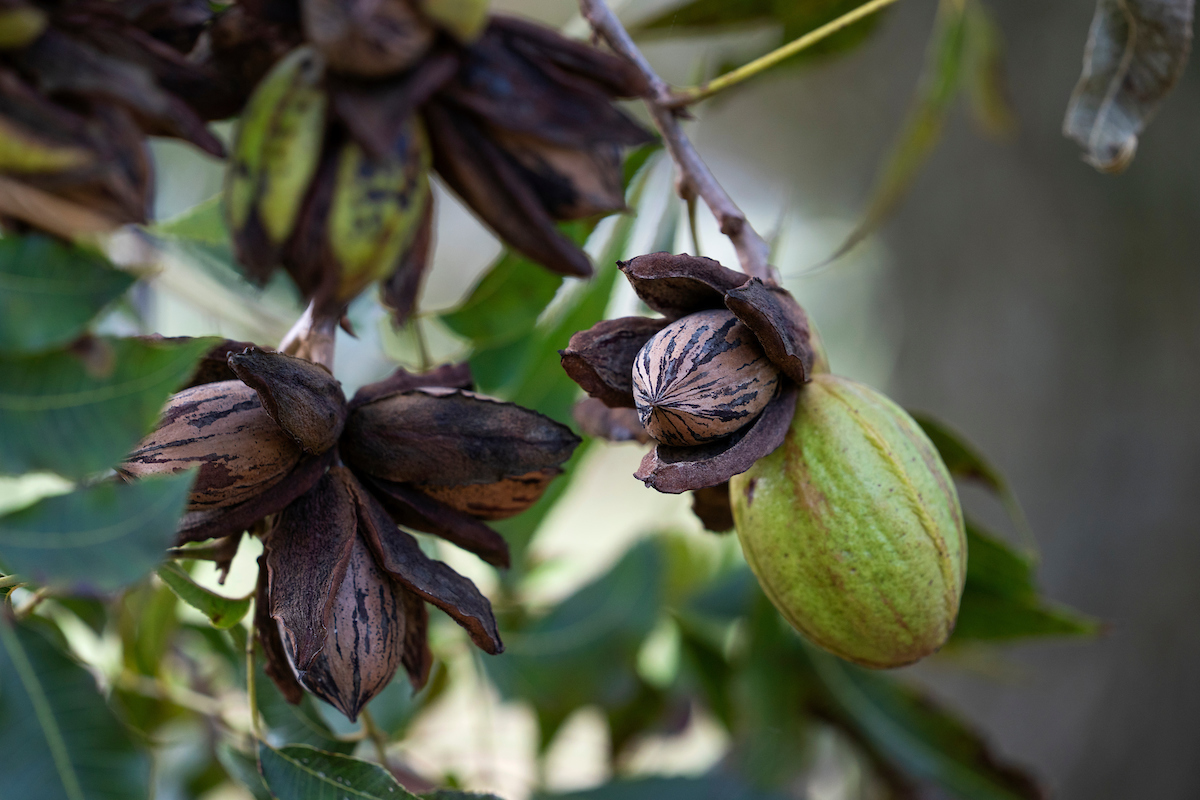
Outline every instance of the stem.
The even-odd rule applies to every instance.
[[[743,272],[770,284],[776,284],[775,271],[768,263],[768,246],[747,221],[744,215],[717,181],[681,128],[680,118],[684,110],[673,107],[674,97],[666,83],[656,74],[621,23],[604,0],[579,0],[581,13],[598,37],[604,40],[617,53],[635,65],[649,84],[650,92],[645,101],[655,124],[662,135],[668,152],[681,174],[681,180],[700,196],[719,222],[721,231],[734,244]]]
[[[314,301],[309,304],[305,311],[281,341],[279,351],[290,355],[294,355],[324,366],[332,372],[336,332],[339,322],[338,317],[317,314]]]
[[[389,761],[386,752],[388,743],[385,734],[376,724],[368,709],[364,708],[360,713],[362,718],[364,731],[371,740],[376,750],[377,756],[382,766],[390,771]]]
[[[870,0],[870,1],[749,63],[696,87],[692,87],[675,92],[668,105],[673,108],[681,108],[711,97],[721,91],[755,76],[769,69],[848,26],[898,1],[896,0]]]
[[[256,743],[262,740],[261,730],[257,703],[256,680],[255,682],[256,670],[254,648],[255,637],[252,631],[247,637],[246,655],[247,685],[247,695],[251,721],[251,729]]]

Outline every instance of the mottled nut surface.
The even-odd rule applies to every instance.
[[[757,417],[775,394],[779,380],[779,370],[766,356],[751,331],[726,309],[694,313],[667,326],[646,343],[635,360],[633,372],[634,398],[642,424],[653,438],[665,444],[680,446],[698,445],[718,439],[738,431]]]
[[[730,481],[733,516],[745,557],[767,596],[789,623],[816,644],[841,657],[874,669],[896,667],[917,661],[940,648],[952,632],[964,586],[967,554],[962,513],[952,479],[931,443],[911,417],[883,395],[853,381],[822,373],[803,387],[788,436],[779,448]]]
[[[189,500],[189,510],[230,506],[248,499],[282,480],[298,462],[302,454],[298,445],[279,427],[262,406],[256,391],[236,379],[197,386],[174,395],[166,407],[158,429],[140,443],[120,469],[123,473],[137,477],[178,472],[199,465],[200,469]]]

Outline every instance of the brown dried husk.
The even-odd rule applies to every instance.
[[[350,414],[339,450],[347,465],[374,476],[400,482],[445,485],[490,483],[563,464],[580,441],[569,429],[540,414],[521,407],[459,390],[426,388],[387,396],[359,406]]]
[[[483,520],[498,520],[510,518],[526,510],[539,500],[554,478],[563,472],[558,468],[547,468],[516,476],[507,477],[497,482],[455,485],[422,485],[417,483],[414,487],[440,502],[454,509]]]
[[[669,323],[669,319],[655,319],[644,317],[627,317],[602,321],[587,330],[576,333],[571,338],[566,349],[560,352],[562,366],[569,376],[592,397],[597,398],[610,407],[635,407],[633,392],[632,373],[637,355],[648,341]]]
[[[188,389],[172,397],[156,430],[139,444],[119,471],[133,477],[175,473],[200,465],[187,508],[192,511],[233,506],[249,499],[279,482],[296,466],[302,455],[301,449],[272,419],[263,407],[255,390],[238,381],[222,381]]]
[[[264,408],[283,430],[288,434],[308,453],[321,454],[335,445],[342,431],[347,414],[346,399],[339,383],[325,367],[304,359],[255,347],[249,347],[240,352],[229,354],[228,364],[241,380],[257,391]]]

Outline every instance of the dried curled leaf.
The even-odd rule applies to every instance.
[[[265,542],[265,555],[268,572],[271,617],[279,621],[284,646],[295,669],[302,675],[325,645],[339,590],[347,571],[358,525],[355,501],[348,487],[331,472],[321,478],[315,487],[292,503],[277,516]]]
[[[436,32],[408,0],[303,0],[300,5],[304,30],[308,38],[322,52],[332,70],[362,77],[379,78],[404,71],[416,63],[432,45]]]
[[[438,173],[480,218],[514,249],[551,270],[566,275],[589,277],[592,272],[590,261],[584,252],[558,230],[554,220],[533,188],[527,184],[518,168],[470,116],[444,101],[434,99],[423,108],[433,152],[433,163]]]
[[[572,379],[591,396],[611,407],[634,408],[632,375],[637,354],[647,342],[667,324],[670,320],[642,317],[628,317],[601,321],[588,330],[579,332],[572,336],[566,349],[560,352],[562,367]]]
[[[563,464],[580,441],[569,429],[540,414],[521,407],[458,390],[428,388],[394,395],[359,406],[350,414],[340,448],[345,463],[374,476],[400,482],[446,485],[494,482]]]
[[[228,364],[241,380],[257,392],[263,406],[272,419],[306,451],[313,454],[323,453],[335,445],[344,425],[347,414],[346,401],[339,382],[323,367],[307,360],[252,346],[228,356]]]
[[[652,437],[661,443],[677,446],[701,445],[731,435],[755,419],[775,396],[780,377],[779,368],[769,360],[751,330],[727,309],[696,312],[666,326],[643,346],[636,359],[633,372],[634,396],[641,423]]]
[[[1121,172],[1132,161],[1140,134],[1155,111],[1182,75],[1191,47],[1194,0],[1099,0],[1085,51],[1083,72],[1069,103],[1064,123],[1064,134],[1084,147],[1086,160],[1102,172]]]
[[[725,440],[696,447],[673,447],[660,444],[644,457],[634,477],[660,492],[675,494],[717,485],[749,469],[757,461],[774,451],[785,439],[795,408],[798,392],[796,386],[781,384],[779,393],[752,425]]]
[[[697,311],[723,307],[725,293],[744,284],[748,279],[745,274],[729,269],[711,259],[682,254],[677,256],[663,251],[636,257],[626,262],[617,263],[638,295],[649,307],[673,320]]]
[[[587,436],[617,442],[635,441],[642,444],[650,442],[651,438],[642,425],[637,411],[633,408],[611,408],[595,397],[589,397],[577,403],[573,408],[573,417],[582,432]]]
[[[422,552],[416,539],[398,528],[378,501],[358,483],[348,471],[338,470],[339,478],[352,488],[357,504],[363,534],[381,566],[394,578],[425,600],[443,610],[468,632],[474,643],[489,654],[499,654],[503,649],[490,604],[470,580],[460,575],[446,564],[431,559]]]
[[[810,343],[810,331],[807,315],[789,293],[778,287],[769,287],[756,277],[726,294],[725,304],[753,333],[771,361],[786,375],[798,384],[808,381],[813,371],[814,353]]]
[[[267,414],[254,390],[239,381],[225,381],[194,387],[174,395],[168,404],[157,429],[139,444],[119,470],[124,474],[135,477],[159,474],[172,474],[200,465],[187,508],[192,511],[233,506],[247,500],[280,482],[300,462],[301,450]]]

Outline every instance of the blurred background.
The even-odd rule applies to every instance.
[[[1200,627],[1192,616],[1200,607],[1200,271],[1200,81],[1192,67],[1145,135],[1131,170],[1114,178],[1093,171],[1059,130],[1079,70],[1094,0],[1036,3],[990,0],[1008,51],[1005,60],[1018,129],[1006,142],[987,137],[956,107],[939,146],[888,223],[833,266],[815,269],[853,229],[913,95],[936,10],[935,0],[901,0],[860,48],[768,75],[698,108],[691,130],[701,154],[760,231],[775,235],[777,265],[828,341],[833,370],[881,388],[908,408],[931,412],[964,432],[1005,473],[1024,506],[1041,555],[1039,582],[1047,595],[1106,621],[1108,633],[1100,640],[1026,645],[935,658],[907,672],[987,734],[1000,755],[1030,769],[1065,800],[1200,798]],[[631,478],[642,449],[625,445],[594,450],[568,496],[539,530],[534,547],[542,563],[529,591],[549,603],[610,567],[640,534],[667,526],[701,535],[684,499],[656,495]],[[478,703],[478,687],[467,679],[412,731],[403,748],[414,767],[456,772],[467,786],[518,800],[529,792],[536,733],[530,712],[498,702]],[[263,341],[281,335],[292,319],[286,287],[274,289],[278,317],[239,308],[221,283],[169,265],[140,299],[163,334],[219,333]],[[469,214],[442,193],[435,264],[421,306],[427,312],[455,306],[500,248]],[[367,299],[352,310],[362,339],[339,343],[337,372],[349,389],[380,376],[411,354],[411,343],[388,329],[377,303]],[[603,721],[585,711],[570,719],[553,746],[544,778],[551,789],[582,788],[605,780]],[[645,43],[646,54],[668,82],[690,84],[707,67],[762,50],[753,34]],[[161,144],[159,217],[170,217],[219,191],[220,169],[180,145]],[[723,742],[700,721],[675,741],[646,742],[631,770],[651,773],[700,772],[721,757]],[[573,3],[563,0],[503,0],[501,8],[581,31]],[[700,252],[732,265],[736,260],[710,217],[701,212]],[[964,504],[995,529],[1012,531],[1000,506],[982,493],[965,492]],[[438,355],[453,357],[456,342],[431,321],[427,332]],[[668,3],[634,0],[619,9],[628,21],[643,18]],[[493,577],[468,558],[446,554],[455,567],[486,585]],[[669,171],[660,165],[647,191],[667,203]],[[813,799],[845,796],[813,783]],[[683,225],[675,249],[693,250]],[[653,231],[638,230],[634,243],[647,247]]]

